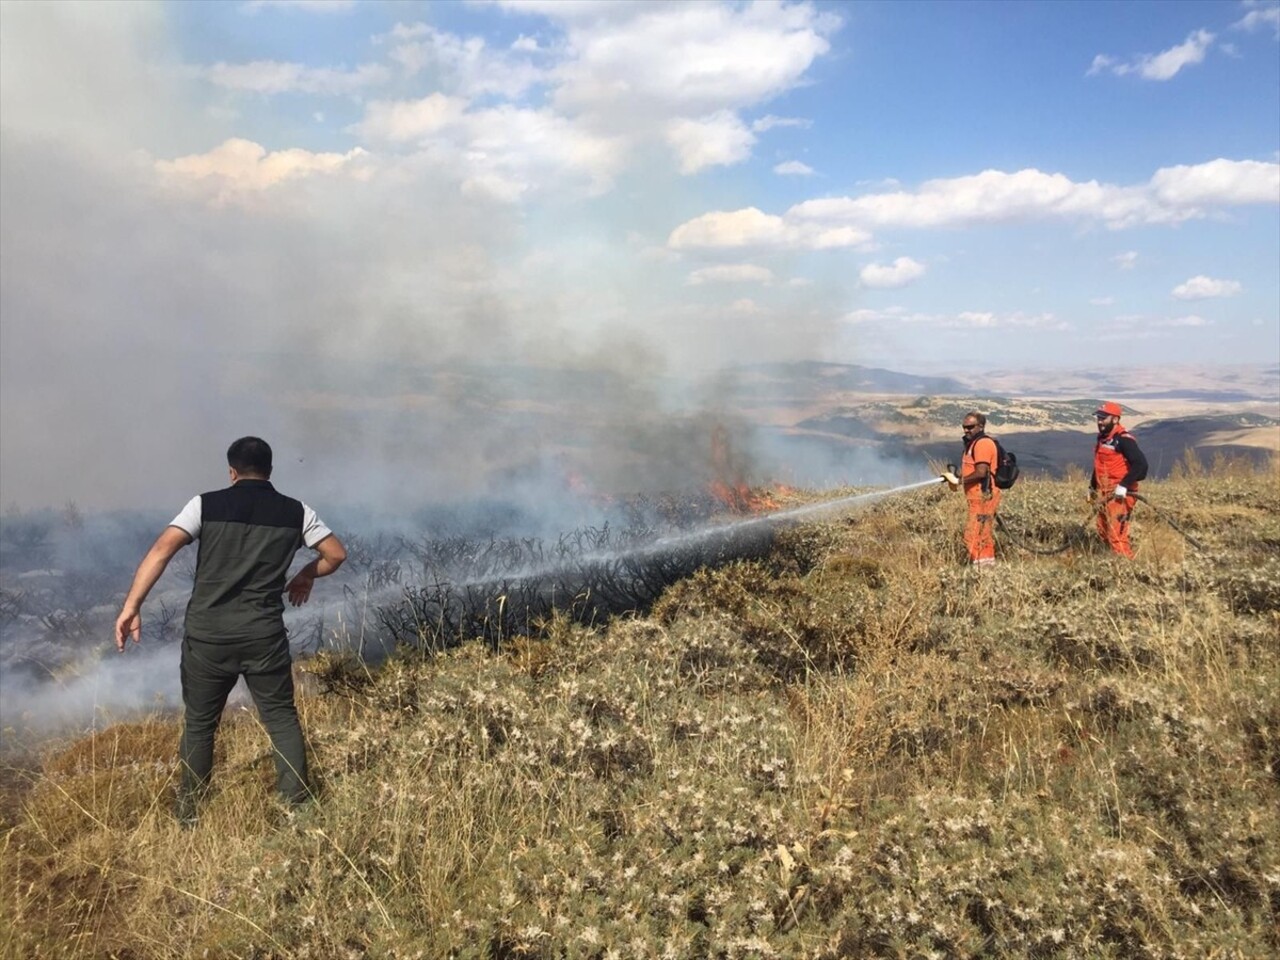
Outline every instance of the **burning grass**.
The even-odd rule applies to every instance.
[[[273,806],[265,737],[249,712],[227,718],[211,804],[197,830],[181,831],[167,813],[177,727],[157,717],[48,750],[4,821],[0,951],[4,956],[325,958],[342,957],[1254,957],[1280,952],[1280,569],[1274,562],[1280,487],[1273,473],[1223,479],[1208,502],[1194,479],[1153,485],[1149,495],[1207,548],[1199,555],[1148,511],[1135,519],[1138,560],[1119,563],[1087,541],[1053,557],[1006,551],[994,574],[959,566],[960,498],[918,491],[845,518],[784,530],[754,556],[691,573],[660,592],[647,613],[590,621],[566,607],[548,611],[533,634],[437,652],[407,648],[375,670],[331,654],[306,663],[317,690],[301,699],[321,797],[298,816]],[[1025,479],[1005,500],[1008,516],[1047,543],[1059,543],[1089,520],[1077,485]]]

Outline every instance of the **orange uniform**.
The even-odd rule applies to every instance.
[[[1103,499],[1097,518],[1098,534],[1116,554],[1132,558],[1133,553],[1129,538],[1129,526],[1139,482],[1146,477],[1148,465],[1133,436],[1118,421],[1104,434],[1100,434],[1095,446],[1093,475],[1090,487]],[[1114,497],[1118,487],[1124,487],[1124,497]]]
[[[986,565],[995,563],[994,523],[1002,492],[994,485],[998,456],[996,442],[980,433],[977,438],[967,442],[962,461],[961,479],[968,505],[968,519],[964,537],[971,561],[976,565]],[[988,474],[985,480],[975,481],[973,477],[977,464],[988,464]]]

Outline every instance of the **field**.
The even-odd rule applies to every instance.
[[[1003,539],[999,566],[982,574],[962,564],[963,501],[940,488],[905,494],[843,517],[781,531],[767,555],[693,573],[636,614],[588,625],[553,616],[534,637],[465,644],[436,656],[408,650],[374,670],[329,654],[299,663],[318,800],[295,813],[274,805],[266,737],[251,713],[239,708],[223,724],[213,798],[195,829],[181,830],[170,814],[178,725],[171,716],[147,715],[7,761],[0,798],[0,955],[7,957],[150,958],[1145,957],[1269,957],[1280,949],[1280,464],[1203,468],[1192,458],[1145,491],[1158,510],[1204,546],[1198,551],[1148,507],[1135,517],[1136,561],[1117,562],[1091,538],[1082,477],[1024,479],[1001,510],[1015,537],[1046,552],[1026,553]]]

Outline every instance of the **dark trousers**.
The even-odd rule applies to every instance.
[[[183,640],[181,659],[181,681],[185,713],[180,751],[182,774],[179,799],[180,810],[193,811],[195,801],[209,783],[213,762],[214,741],[224,706],[239,677],[243,676],[272,743],[277,774],[277,788],[285,800],[297,803],[309,798],[304,742],[295,704],[290,652],[286,636],[264,641],[209,643],[188,637]]]

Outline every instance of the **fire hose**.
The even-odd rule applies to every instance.
[[[1205,547],[1191,536],[1176,523],[1163,511],[1158,508],[1145,497],[1137,493],[1131,493],[1135,500],[1146,504],[1153,512],[1161,520],[1182,536],[1193,548],[1203,551]]]
[[[1090,532],[1084,528],[1072,528],[1068,533],[1062,545],[1054,548],[1043,549],[1032,546],[1019,539],[1010,529],[998,512],[995,516],[996,525],[1004,536],[1008,538],[1014,545],[1030,553],[1045,556],[1057,555],[1075,546],[1082,546],[1092,538]]]

